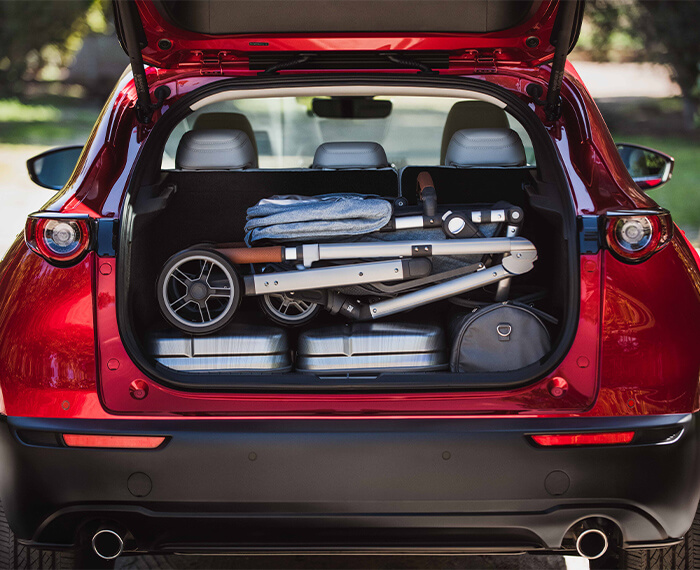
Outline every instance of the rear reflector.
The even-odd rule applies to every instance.
[[[634,436],[634,431],[628,432],[598,433],[569,434],[547,435],[535,435],[531,436],[534,442],[541,446],[567,446],[590,445],[609,445],[630,443]]]
[[[66,445],[70,447],[114,448],[131,449],[154,449],[161,445],[164,441],[166,437],[152,436],[125,436],[95,435],[63,434],[63,438]]]

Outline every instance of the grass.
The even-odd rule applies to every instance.
[[[11,144],[54,146],[69,144],[77,144],[85,142],[99,113],[99,108],[68,97],[45,97],[31,103],[22,102],[17,99],[0,99],[0,144]]]

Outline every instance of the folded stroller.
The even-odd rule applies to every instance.
[[[174,255],[165,265],[158,281],[158,299],[164,317],[175,327],[194,334],[209,334],[224,327],[237,311],[242,296],[259,296],[263,312],[273,321],[290,327],[309,322],[322,308],[352,320],[369,321],[462,294],[489,285],[498,284],[497,300],[506,300],[510,278],[530,271],[538,255],[535,246],[528,240],[517,236],[524,217],[521,208],[502,203],[490,208],[440,210],[431,176],[425,171],[419,175],[417,187],[421,210],[406,205],[404,198],[392,201],[371,195],[341,194],[312,197],[278,196],[263,200],[248,210],[245,245],[230,244],[195,246]],[[490,256],[493,262],[488,268],[485,256]]]

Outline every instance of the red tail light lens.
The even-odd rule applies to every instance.
[[[537,435],[531,436],[532,440],[540,446],[570,446],[593,445],[607,445],[626,444],[631,442],[634,436],[633,430],[628,432],[590,433],[575,434]]]
[[[70,447],[109,448],[130,449],[154,449],[158,447],[165,441],[165,437],[157,436],[122,436],[100,435],[63,434],[63,439],[66,445]]]
[[[27,220],[25,228],[25,240],[30,249],[48,261],[56,265],[70,265],[80,260],[88,251],[90,243],[90,227],[88,218],[73,218],[51,215],[45,217],[40,214],[33,214]]]
[[[672,221],[669,213],[665,210],[636,211],[612,212],[607,215],[606,240],[609,248],[618,259],[628,263],[638,263],[647,259],[653,254],[663,248],[672,236]]]

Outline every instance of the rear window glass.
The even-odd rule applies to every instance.
[[[179,142],[184,133],[195,128],[240,128],[241,120],[250,124],[258,151],[260,168],[273,169],[310,167],[317,147],[326,142],[357,141],[374,141],[382,145],[392,166],[399,168],[409,165],[429,166],[442,164],[441,153],[443,134],[447,126],[449,133],[459,128],[483,127],[473,121],[484,121],[483,104],[491,107],[489,115],[501,113],[510,127],[519,134],[525,147],[529,166],[534,166],[535,161],[531,141],[521,124],[511,116],[492,105],[458,98],[394,96],[378,96],[367,105],[359,105],[359,111],[346,111],[347,101],[334,101],[328,104],[318,101],[332,98],[291,97],[248,99],[217,102],[202,108],[190,115],[175,128],[166,145],[162,165],[163,169],[175,169],[175,156]],[[467,112],[449,114],[457,103]],[[339,118],[344,112],[352,117]],[[377,101],[390,102],[390,106],[386,103],[372,104]],[[468,108],[475,103],[483,107]],[[389,106],[390,112],[383,116]]]

